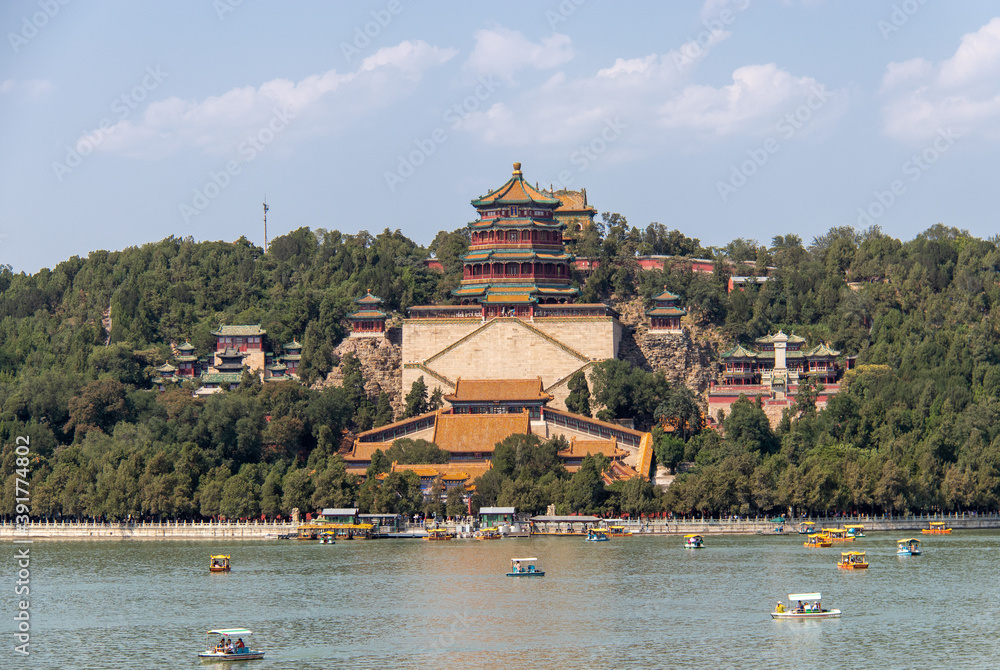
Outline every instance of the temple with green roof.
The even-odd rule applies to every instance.
[[[720,384],[713,384],[709,391],[709,411],[725,410],[739,395],[760,396],[764,404],[784,407],[792,403],[801,383],[808,379],[815,381],[821,388],[817,406],[825,406],[826,399],[839,391],[839,381],[842,371],[839,361],[841,353],[822,343],[805,351],[806,339],[794,334],[788,335],[780,332],[755,339],[753,349],[739,344],[719,355],[722,361],[722,379]],[[853,360],[850,356],[844,361],[848,368]]]
[[[687,311],[676,304],[679,299],[678,295],[671,292],[664,287],[664,291],[653,298],[655,306],[645,312],[650,322],[650,333],[681,334],[681,317],[686,315]]]
[[[386,321],[389,315],[381,310],[383,300],[377,296],[373,295],[370,288],[365,295],[353,300],[359,306],[356,311],[346,316],[351,325],[351,332],[350,337],[384,337],[386,332]]]

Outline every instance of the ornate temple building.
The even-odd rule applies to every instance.
[[[853,357],[845,358],[843,370],[838,360],[842,352],[833,350],[823,343],[804,351],[805,338],[780,332],[755,339],[756,348],[750,349],[739,345],[721,354],[722,379],[720,384],[711,386],[709,390],[709,413],[714,418],[719,410],[728,413],[729,407],[741,394],[751,398],[760,397],[763,405],[779,411],[792,404],[800,384],[807,379],[812,379],[823,387],[816,402],[818,407],[825,407],[827,399],[839,391],[839,382],[844,369],[849,369],[853,363]]]
[[[658,333],[677,334],[681,333],[681,317],[686,315],[687,311],[676,304],[680,297],[665,288],[664,292],[654,297],[654,307],[646,311],[646,315],[649,319],[649,328],[651,333]]]
[[[580,292],[571,285],[570,268],[572,257],[564,251],[563,234],[566,224],[554,216],[562,201],[544,195],[525,181],[519,163],[515,163],[512,177],[503,186],[472,202],[479,218],[470,224],[470,244],[468,252],[462,259],[464,264],[462,285],[453,292],[464,305],[476,303],[482,305],[484,319],[496,316],[532,316],[534,303],[565,304]]]
[[[358,310],[346,316],[351,325],[350,337],[385,337],[387,314],[381,310],[382,299],[372,294],[370,288],[365,295],[355,299]]]
[[[622,328],[614,312],[606,303],[584,304],[575,302],[579,292],[571,278],[572,255],[565,251],[563,237],[568,220],[559,216],[563,201],[530,185],[523,176],[520,163],[515,163],[512,176],[503,185],[471,201],[478,218],[469,224],[471,244],[463,260],[463,279],[454,294],[461,304],[413,306],[403,324],[402,361],[402,389],[408,389],[422,375],[430,388],[440,387],[445,393],[455,394],[458,379],[541,379],[541,390],[552,397],[552,405],[564,408],[568,379],[579,370],[588,371],[595,362],[617,357]],[[584,201],[581,215],[575,203],[566,214],[588,216],[590,208]]]
[[[174,366],[169,363],[156,368],[157,375],[151,382],[162,391],[170,385],[190,380],[199,380],[202,386],[196,391],[195,395],[206,395],[238,388],[245,370],[257,375],[263,381],[293,381],[298,379],[297,373],[301,357],[302,345],[294,340],[281,346],[280,353],[267,351],[266,331],[259,324],[249,325],[221,325],[218,330],[211,332],[216,338],[215,349],[211,358],[199,358],[195,353],[195,347],[187,341],[174,348]]]
[[[344,456],[350,474],[364,475],[376,449],[386,451],[400,438],[423,439],[450,453],[450,463],[443,464],[396,465],[396,469],[410,469],[418,473],[426,484],[438,476],[450,476],[452,485],[458,485],[460,474],[470,478],[460,481],[470,486],[473,479],[490,468],[495,445],[511,435],[537,435],[542,441],[563,435],[569,446],[558,453],[568,471],[575,472],[587,454],[603,454],[611,460],[612,466],[606,474],[613,480],[649,475],[652,461],[653,447],[651,434],[614,424],[548,407],[551,397],[542,391],[540,379],[482,380],[461,380],[455,393],[445,398],[452,407],[405,419],[361,433],[356,437],[352,450]]]

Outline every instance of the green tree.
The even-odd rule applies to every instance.
[[[584,371],[580,370],[573,374],[568,383],[569,394],[566,400],[566,405],[568,410],[573,413],[587,416],[591,416],[590,399],[591,394]]]
[[[420,376],[411,386],[411,389],[404,399],[405,405],[404,418],[417,416],[428,411],[427,399],[427,387],[424,381],[424,377]]]
[[[458,485],[448,489],[446,497],[446,512],[448,516],[455,517],[464,516],[467,512],[467,507],[465,499],[465,493],[464,486]]]

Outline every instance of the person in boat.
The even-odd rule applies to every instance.
[[[779,613],[783,613],[785,612],[785,608],[782,602],[778,601],[776,608],[776,612]]]
[[[225,639],[224,637],[220,639],[220,641],[216,646],[215,651],[221,653],[225,652]]]
[[[514,573],[520,573],[521,571],[521,566],[519,561],[516,561],[513,570]]]
[[[796,613],[805,613],[805,609],[804,605],[800,599],[797,604],[796,611]]]
[[[243,638],[238,638],[237,642],[235,646],[235,650],[238,652],[244,649],[245,645],[242,639]]]
[[[823,611],[821,605],[820,601],[817,600],[814,605],[814,611],[820,613]]]

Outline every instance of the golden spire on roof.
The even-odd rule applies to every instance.
[[[513,176],[519,176],[522,174],[521,169],[521,163],[519,162],[514,162],[513,165]]]

